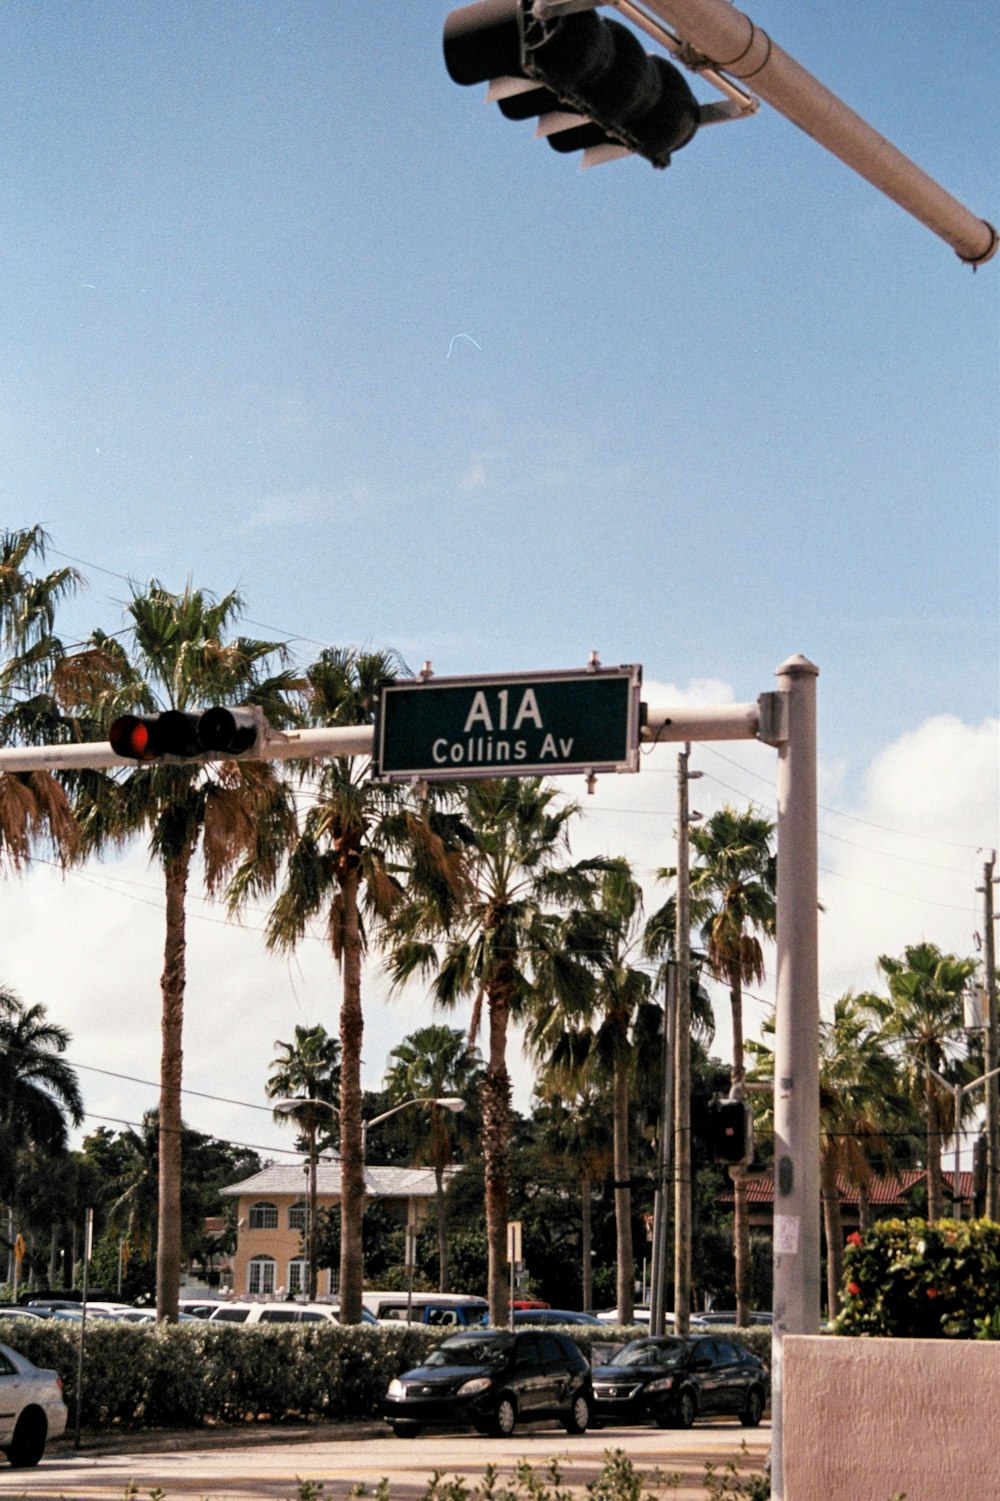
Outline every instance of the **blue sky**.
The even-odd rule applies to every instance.
[[[996,843],[998,259],[974,274],[948,247],[765,105],[753,120],[705,129],[662,173],[635,159],[584,172],[446,77],[439,44],[446,4],[263,0],[81,5],[54,1],[1,8],[0,475],[5,526],[45,525],[58,561],[77,559],[91,584],[62,619],[67,639],[120,624],[127,578],[244,592],[248,618],[307,658],[323,644],[383,644],[443,674],[583,666],[593,648],[608,662],[642,662],[648,680],[678,695],[755,699],[785,656],[802,651],[820,665],[821,751],[830,837],[856,818],[858,900],[825,947],[829,992],[870,981],[863,959],[924,936],[965,951],[974,925],[980,847]],[[786,49],[976,213],[998,219],[997,18],[990,6],[937,7],[923,0],[817,7],[763,0],[747,11]],[[28,927],[7,979],[73,1027],[79,1057],[102,1054],[88,983],[37,966],[49,904],[41,871],[10,893]],[[672,859],[633,831],[673,806],[668,763],[592,799],[588,838],[623,845],[647,870]],[[243,1070],[256,1091],[282,1025],[312,1019],[309,984],[284,970],[270,988],[292,996],[276,1016],[266,1001]],[[122,997],[112,1033],[143,1077],[156,1077],[155,993],[139,1018]],[[746,748],[733,767],[715,757],[716,797],[769,797],[774,769]],[[143,931],[138,906],[103,892],[99,913],[79,917],[80,934]],[[373,1001],[371,1073],[377,1078],[388,1045],[423,1020],[418,998],[381,1028]],[[188,1082],[230,1095],[208,1071],[193,998]],[[139,852],[134,867],[150,885],[149,976],[158,976],[156,886]],[[951,882],[935,910],[925,894],[950,863]],[[59,897],[68,920],[86,905],[73,883]],[[207,971],[233,968],[206,940]],[[205,1129],[241,1129],[224,1114]]]

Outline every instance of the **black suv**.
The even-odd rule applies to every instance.
[[[558,1420],[571,1435],[586,1431],[593,1401],[588,1361],[568,1336],[548,1331],[520,1331],[482,1330],[465,1332],[445,1340],[420,1367],[406,1372],[391,1382],[384,1403],[384,1415],[398,1436],[415,1436],[425,1426],[473,1425],[480,1432],[508,1437],[520,1421]]]

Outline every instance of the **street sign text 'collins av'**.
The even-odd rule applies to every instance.
[[[373,776],[382,782],[406,782],[418,779],[456,780],[497,776],[600,772],[633,772],[639,769],[641,666],[628,665],[553,672],[461,678],[433,678],[387,683],[381,689],[375,717]]]

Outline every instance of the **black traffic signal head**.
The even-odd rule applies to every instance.
[[[116,754],[127,759],[145,762],[179,762],[216,757],[247,756],[259,751],[264,734],[265,722],[261,710],[254,708],[213,707],[197,714],[173,710],[151,715],[122,715],[113,722],[109,734],[109,741]]]
[[[748,1165],[753,1157],[753,1113],[748,1101],[733,1098],[721,1099],[716,1098],[711,1101],[709,1108],[709,1140],[714,1162],[736,1165]]]
[[[492,80],[491,93],[507,118],[543,117],[539,130],[556,150],[571,151],[605,144],[618,145],[645,157],[658,167],[668,166],[671,153],[689,142],[699,126],[700,108],[682,73],[662,56],[647,53],[635,33],[620,23],[602,18],[589,9],[551,16],[542,12],[537,0],[482,0],[448,14],[444,30],[445,62],[452,79],[465,85]]]

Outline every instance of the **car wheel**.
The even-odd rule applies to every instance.
[[[36,1466],[43,1456],[47,1432],[47,1424],[43,1415],[37,1411],[27,1411],[20,1416],[14,1430],[10,1444],[6,1451],[11,1466],[15,1468],[28,1468]]]
[[[414,1420],[397,1419],[392,1421],[392,1428],[395,1435],[402,1438],[412,1438],[417,1436],[422,1430],[422,1425]]]
[[[764,1407],[763,1395],[759,1388],[753,1387],[748,1391],[744,1407],[740,1414],[740,1421],[743,1426],[750,1428],[758,1426],[762,1418]]]
[[[493,1415],[492,1428],[493,1434],[500,1437],[509,1437],[513,1435],[516,1426],[517,1414],[514,1399],[505,1393],[499,1398]]]
[[[696,1414],[697,1406],[694,1394],[690,1390],[686,1389],[681,1391],[677,1399],[676,1412],[676,1418],[677,1426],[684,1429],[690,1428],[693,1424]]]
[[[584,1393],[579,1393],[573,1400],[570,1411],[562,1423],[568,1434],[582,1434],[586,1432],[590,1419],[590,1404],[587,1397]]]

